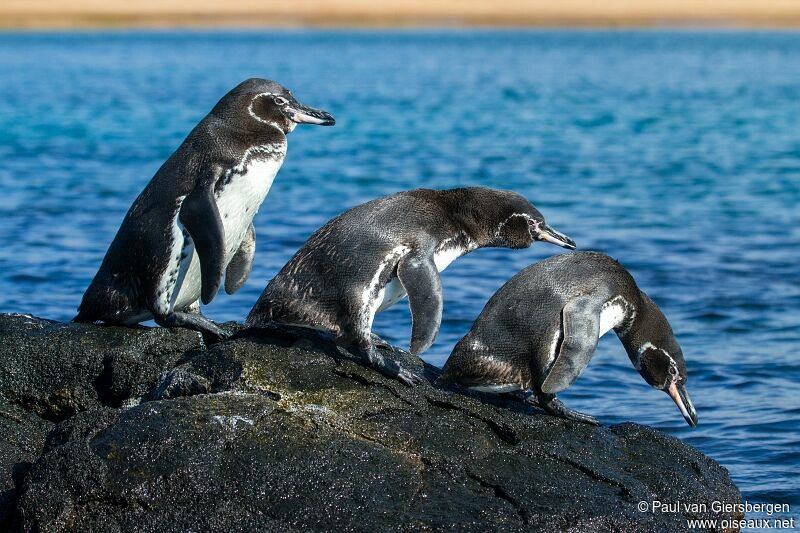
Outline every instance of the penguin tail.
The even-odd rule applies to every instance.
[[[77,315],[74,316],[71,321],[77,323],[93,323],[99,320],[99,316],[93,306],[87,306],[85,299],[83,300],[79,306]]]
[[[105,320],[109,315],[113,316],[114,302],[109,300],[107,291],[99,290],[93,284],[86,291],[78,308],[78,312],[72,320],[72,322],[81,323],[93,323]]]
[[[78,314],[72,318],[71,322],[82,323],[91,323],[95,322],[95,319],[90,317],[88,313],[85,312],[79,308]]]

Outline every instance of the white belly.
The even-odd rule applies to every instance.
[[[603,305],[600,317],[600,325],[598,334],[598,338],[602,337],[604,334],[620,325],[625,319],[627,312],[627,301],[619,295]]]
[[[401,300],[406,297],[406,292],[397,278],[393,276],[378,296],[378,300],[381,302],[377,309],[376,313],[384,310],[394,305]],[[448,247],[446,242],[434,253],[433,260],[438,272],[444,271],[454,260],[471,251],[474,247],[465,248],[459,247]]]
[[[512,392],[522,390],[522,387],[518,384],[514,383],[512,384],[498,384],[478,385],[469,387],[470,390],[495,394],[498,394]]]
[[[270,159],[252,160],[243,172],[235,174],[216,196],[216,202],[223,225],[225,237],[225,263],[226,267],[239,248],[255,215],[270,189],[275,177],[283,162],[283,156],[276,160]],[[170,298],[169,310],[179,310],[194,302],[200,297],[202,286],[200,263],[191,238],[185,243],[183,239],[182,225],[176,221],[182,236],[175,246],[185,247],[176,282]]]
[[[401,300],[406,297],[406,293],[402,285],[396,277],[393,276],[382,291],[378,295],[378,300],[381,302],[377,309],[376,313],[384,310],[392,306]]]

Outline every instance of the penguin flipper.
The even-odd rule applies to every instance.
[[[410,348],[411,354],[419,354],[426,350],[433,342],[438,332],[442,320],[443,300],[441,282],[438,271],[432,258],[423,258],[413,255],[408,255],[399,262],[397,269],[397,277],[407,293],[412,316],[412,334]]]
[[[585,369],[595,351],[597,345],[600,323],[600,309],[595,298],[585,296],[572,299],[562,308],[562,331],[563,337],[558,354],[548,374],[542,383],[541,392],[545,394],[553,394],[566,389],[572,384]]]
[[[252,268],[255,252],[255,232],[253,224],[251,223],[243,240],[239,248],[229,263],[226,269],[224,287],[227,294],[233,294],[241,288],[248,278]]]
[[[200,260],[202,285],[201,298],[204,304],[210,303],[216,294],[221,283],[224,268],[225,250],[224,228],[214,196],[214,186],[213,182],[199,183],[191,193],[186,197],[181,206],[179,218],[191,236]]]

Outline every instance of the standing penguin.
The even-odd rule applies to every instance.
[[[567,248],[576,247],[571,239],[547,226],[542,215],[528,200],[513,192],[476,187],[447,190],[417,189],[374,200],[353,208],[333,219],[314,233],[268,285],[247,317],[247,326],[262,326],[272,321],[330,331],[337,343],[354,347],[367,365],[408,385],[418,381],[417,377],[382,356],[376,349],[371,333],[374,315],[408,294],[413,323],[410,351],[418,355],[431,345],[440,327],[443,303],[439,273],[459,256],[481,247],[526,248],[539,239]]]
[[[569,409],[556,399],[555,394],[568,388],[585,369],[596,348],[599,338],[611,329],[615,330],[635,368],[650,385],[667,393],[677,405],[688,424],[693,427],[697,425],[697,415],[685,387],[688,376],[682,351],[665,317],[653,301],[638,288],[631,275],[614,259],[596,252],[579,252],[551,257],[526,268],[513,277],[493,295],[466,336],[458,342],[444,367],[440,383],[455,383],[474,390],[497,393],[521,391],[532,391],[541,407],[552,415],[599,425],[595,418]]]
[[[198,297],[206,304],[213,299],[225,274],[225,289],[230,295],[241,287],[249,275],[255,250],[255,235],[251,221],[268,192],[286,154],[286,135],[300,123],[331,125],[335,122],[329,113],[301,105],[288,90],[275,82],[254,78],[241,83],[224,96],[161,167],[132,205],[108,250],[99,270],[84,295],[75,322],[103,322],[131,325],[150,319],[165,327],[180,326],[197,330],[218,338],[225,336],[220,328],[199,314]]]

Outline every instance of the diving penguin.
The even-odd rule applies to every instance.
[[[528,200],[513,192],[477,187],[446,190],[419,189],[395,194],[359,205],[334,218],[314,233],[268,285],[249,314],[246,324],[252,327],[264,326],[271,322],[313,328],[330,332],[337,343],[354,348],[365,364],[408,385],[419,379],[392,361],[386,360],[376,349],[371,330],[375,314],[395,303],[408,294],[413,323],[410,351],[418,355],[432,344],[441,323],[443,303],[439,273],[459,256],[481,247],[526,248],[536,240],[547,241],[566,248],[576,247],[571,239],[549,227],[541,214]]]
[[[206,304],[213,299],[225,274],[225,289],[230,295],[241,287],[250,273],[255,249],[255,236],[252,220],[283,162],[286,151],[286,136],[298,124],[333,125],[335,120],[329,113],[301,105],[288,90],[275,82],[254,78],[241,83],[224,96],[161,167],[132,205],[108,250],[98,272],[84,294],[75,321],[132,325],[151,319],[166,327],[179,326],[191,328],[218,338],[224,337],[224,331],[199,313],[198,297]]]
[[[614,259],[596,252],[578,252],[551,257],[528,267],[514,276],[492,296],[466,336],[458,342],[443,369],[440,383],[455,383],[474,390],[496,393],[530,391],[535,395],[538,405],[552,415],[599,425],[595,418],[569,409],[556,398],[555,394],[568,388],[585,369],[596,348],[599,338],[613,328],[634,366],[649,385],[667,393],[676,404],[688,424],[693,427],[697,425],[698,418],[685,387],[688,377],[683,353],[667,320],[655,303],[638,288],[631,275]]]

